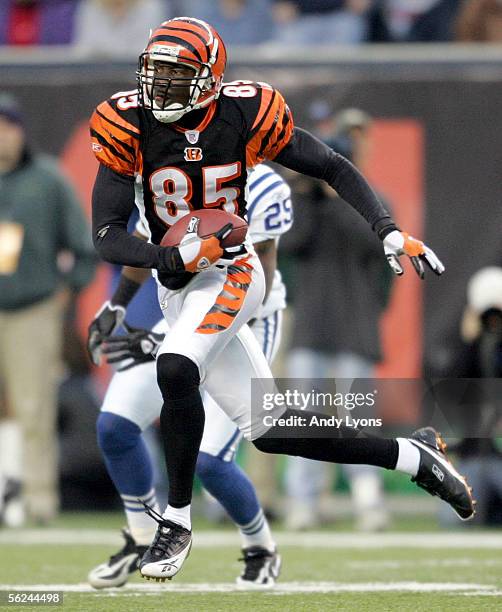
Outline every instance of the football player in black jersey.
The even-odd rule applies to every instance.
[[[283,439],[280,427],[267,425],[250,410],[250,378],[262,380],[272,377],[268,365],[245,323],[255,316],[264,294],[263,271],[251,244],[245,243],[237,254],[223,251],[217,237],[183,239],[178,247],[160,247],[163,235],[172,224],[192,210],[215,207],[244,216],[247,169],[266,159],[325,181],[366,219],[383,242],[384,253],[396,275],[404,272],[398,257],[408,255],[421,278],[426,264],[439,276],[445,269],[431,249],[398,228],[360,173],[345,159],[304,130],[294,126],[291,113],[281,94],[268,84],[245,81],[222,83],[227,57],[223,41],[211,26],[197,19],[184,17],[163,22],[152,34],[139,60],[137,90],[120,92],[98,106],[91,120],[92,149],[100,163],[93,193],[93,233],[95,245],[103,259],[118,264],[152,269],[159,282],[159,302],[170,329],[158,353],[157,376],[164,402],[160,419],[169,481],[169,503],[162,516],[158,515],[158,532],[139,566],[142,575],[162,580],[177,574],[191,548],[190,504],[195,466],[204,424],[204,412],[199,389],[200,381],[257,448],[265,452],[291,454],[328,462],[369,464],[407,472],[418,485],[448,502],[463,520],[474,514],[472,491],[445,456],[443,440],[431,427],[418,430],[410,438],[386,439],[370,436],[351,428],[339,428],[334,438],[313,438],[308,426],[301,437]],[[149,232],[148,243],[127,233],[127,223],[135,202]],[[278,405],[267,416],[297,419],[305,413]],[[121,290],[126,297],[132,295],[137,287],[127,279]]]

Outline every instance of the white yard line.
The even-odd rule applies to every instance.
[[[265,592],[281,595],[299,593],[388,592],[444,592],[468,595],[483,595],[498,596],[502,595],[502,591],[491,585],[468,583],[377,582],[361,583],[306,582],[279,583],[272,589]],[[118,589],[111,589],[96,591],[86,583],[74,584],[36,584],[24,585],[0,584],[0,591],[61,591],[65,593],[93,593],[99,596],[130,596],[166,594],[170,592],[179,593],[225,593],[244,592],[234,583],[186,583],[178,582],[166,584],[130,584]]]
[[[502,558],[487,559],[469,558],[453,558],[451,559],[427,559],[405,560],[384,560],[350,561],[344,562],[346,566],[352,569],[395,569],[424,567],[444,568],[451,567],[496,567],[502,565]]]
[[[294,533],[276,531],[274,536],[279,546],[284,547],[291,546],[320,548],[351,549],[410,548],[429,549],[502,549],[502,534],[487,532],[453,532],[361,534],[355,533],[315,532]],[[33,545],[93,545],[116,546],[122,542],[119,530],[79,529],[47,529],[13,529],[0,531],[0,545],[9,544],[32,546]],[[239,546],[240,540],[237,532],[215,531],[196,531],[194,535],[194,546],[201,548],[215,548]]]

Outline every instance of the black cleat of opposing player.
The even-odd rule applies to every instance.
[[[144,554],[139,566],[141,575],[147,579],[153,579],[161,581],[169,580],[178,573],[190,552],[192,544],[192,532],[180,525],[164,518],[144,503],[148,514],[157,521],[158,527],[153,541]]]
[[[13,527],[20,527],[25,521],[25,510],[22,495],[22,485],[21,481],[16,479],[0,476],[0,526]]]
[[[109,561],[98,566],[90,571],[88,576],[88,580],[91,586],[97,589],[116,587],[122,587],[128,580],[130,575],[134,573],[138,568],[139,561],[146,550],[148,546],[138,546],[127,529],[123,529],[122,534],[125,539],[125,545],[119,552],[110,557]]]
[[[255,546],[243,549],[243,557],[238,560],[244,561],[245,566],[241,576],[237,578],[237,583],[240,587],[247,588],[255,588],[260,589],[273,587],[280,573],[281,565],[281,558],[276,551],[272,552],[259,546]]]
[[[437,496],[449,504],[462,520],[467,520],[473,517],[475,513],[475,502],[472,496],[472,490],[468,485],[465,478],[456,471],[446,455],[446,445],[439,434],[431,427],[426,427],[415,431],[409,439],[418,449],[420,453],[420,461],[418,474],[411,480],[432,495]]]

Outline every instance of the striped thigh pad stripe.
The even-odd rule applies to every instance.
[[[222,290],[216,299],[215,303],[206,314],[196,330],[197,333],[206,334],[213,334],[226,330],[232,323],[242,306],[245,297],[251,282],[251,276],[253,268],[246,260],[240,260],[227,268],[227,276]]]

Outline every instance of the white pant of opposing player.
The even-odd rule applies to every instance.
[[[115,414],[134,422],[144,432],[160,415],[163,401],[156,379],[156,364],[152,361],[132,368],[123,372],[116,372],[111,380],[101,410]],[[242,434],[232,420],[221,410],[203,386],[202,395],[206,417],[204,431],[200,451],[229,461],[233,459]],[[251,330],[263,352],[271,363],[281,342],[282,322],[282,311],[277,311],[271,315],[255,321]],[[163,318],[153,329],[158,333],[168,333],[168,326]]]

